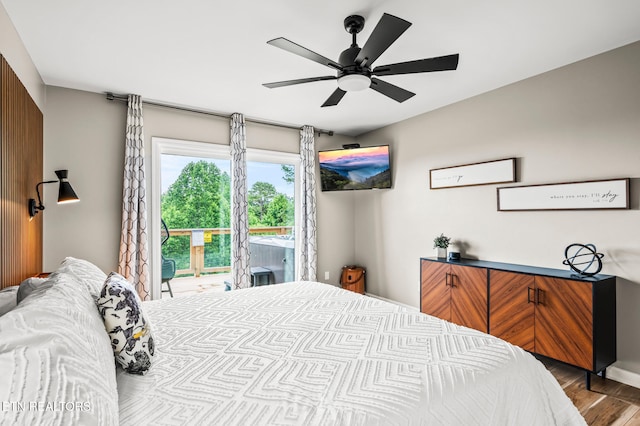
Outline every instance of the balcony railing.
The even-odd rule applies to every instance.
[[[197,229],[170,229],[168,234],[172,237],[189,237],[189,244],[190,248],[189,259],[189,268],[176,270],[176,275],[191,275],[198,277],[203,273],[227,273],[231,271],[231,265],[225,266],[205,267],[205,247],[204,243],[207,239],[207,235],[211,236],[216,235],[231,235],[231,228],[199,228]],[[293,231],[293,226],[280,226],[278,227],[253,227],[249,229],[249,235],[291,235]],[[204,240],[194,241],[199,239],[204,236]]]

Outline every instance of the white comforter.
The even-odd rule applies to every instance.
[[[310,425],[553,425],[586,424],[550,373],[531,355],[497,338],[422,314],[408,311],[399,306],[320,283],[299,282],[221,293],[210,293],[143,304],[152,324],[157,354],[151,369],[146,376],[134,376],[118,371],[118,386],[121,424]]]

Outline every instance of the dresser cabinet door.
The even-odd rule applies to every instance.
[[[535,336],[534,332],[535,320],[535,280],[534,276],[510,272],[490,270],[490,334],[500,338],[531,352],[535,351]]]
[[[450,278],[446,275],[449,273],[449,265],[445,263],[426,261],[421,261],[421,312],[449,321],[451,320],[450,297],[450,291],[451,287],[447,285]]]
[[[539,292],[539,300],[536,306],[535,331],[535,352],[545,356],[590,370],[594,369],[593,360],[593,320],[592,283],[537,276],[535,276],[536,286]]]
[[[451,265],[451,322],[484,332],[488,332],[487,325],[487,308],[488,304],[487,295],[487,272],[486,268],[468,267],[456,265]]]

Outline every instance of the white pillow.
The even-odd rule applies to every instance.
[[[37,289],[42,289],[38,291],[44,291],[44,289],[51,287],[52,283],[45,278],[32,277],[26,279],[20,283],[17,293],[17,304],[19,304],[27,297]]]
[[[142,310],[142,305],[136,290],[124,277],[112,271],[107,279],[96,302],[98,309],[104,320],[104,325],[111,339],[111,344],[116,360],[128,373],[137,374],[145,374],[151,366],[151,362],[154,354],[154,343],[149,323]]]
[[[35,291],[15,308],[0,318],[0,403],[24,404],[28,409],[10,409],[0,412],[1,424],[48,424],[117,425],[119,421],[118,397],[113,352],[101,317],[96,308],[94,299],[87,288],[69,270],[69,265],[64,265],[51,275],[52,287],[45,291]]]
[[[17,304],[17,296],[18,286],[13,286],[0,290],[0,316],[1,316],[15,308]]]
[[[60,268],[65,268],[65,271],[74,275],[75,279],[87,287],[94,300],[98,297],[107,276],[100,268],[88,261],[71,257],[67,257],[63,261]]]

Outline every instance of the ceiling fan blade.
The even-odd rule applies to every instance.
[[[395,16],[384,13],[380,20],[372,32],[369,38],[354,61],[360,66],[369,66],[393,43],[413,24]]]
[[[459,54],[457,54],[424,59],[379,66],[373,69],[372,74],[379,76],[429,72],[453,70],[457,69]]]
[[[342,70],[343,68],[340,64],[314,52],[287,39],[281,37],[268,41],[267,43],[274,46],[303,57],[337,70]]]
[[[333,106],[337,105],[347,92],[339,88],[338,87],[322,105],[321,107]]]
[[[403,102],[414,96],[416,94],[411,92],[394,85],[373,77],[371,79],[371,83],[370,88],[399,102]]]
[[[263,86],[270,88],[275,88],[282,87],[299,84],[328,80],[334,80],[338,78],[334,76],[322,76],[320,77],[316,77],[299,79],[291,80],[276,82],[268,83],[264,83]]]

